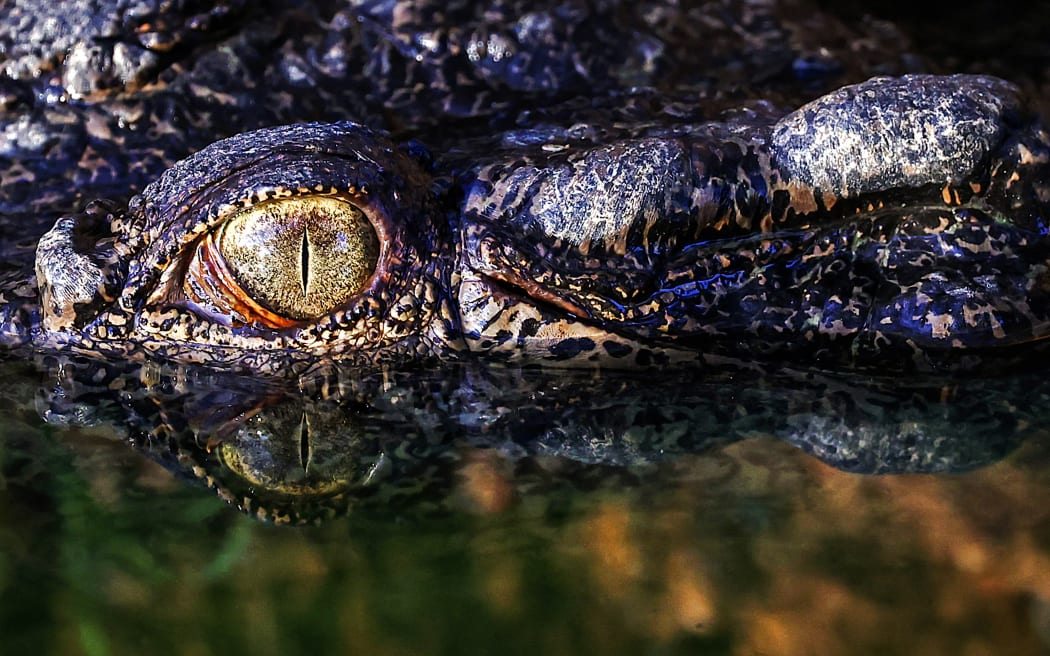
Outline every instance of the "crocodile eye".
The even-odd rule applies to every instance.
[[[183,286],[187,298],[213,314],[228,316],[235,323],[254,323],[272,328],[283,328],[325,316],[351,300],[365,288],[376,270],[380,252],[380,244],[375,228],[361,209],[342,199],[330,197],[310,197],[270,201],[250,207],[232,216],[217,229],[202,238],[188,267]]]

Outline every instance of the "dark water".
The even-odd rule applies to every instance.
[[[588,374],[440,372],[403,379],[328,378],[315,389],[251,391],[205,382],[206,374],[156,367],[101,373],[89,363],[6,364],[0,449],[0,626],[3,653],[74,654],[513,653],[690,654],[1050,654],[1050,388],[1037,373],[908,387],[794,374],[759,379],[740,372],[711,382],[644,383]],[[289,417],[312,428],[284,446],[275,444]],[[255,519],[258,514],[308,523],[294,527]]]

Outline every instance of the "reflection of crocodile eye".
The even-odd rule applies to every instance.
[[[362,211],[346,201],[328,196],[271,201],[251,207],[231,217],[219,229],[202,238],[187,272],[183,289],[191,300],[245,322],[254,322],[273,328],[285,327],[324,316],[350,301],[364,288],[376,270],[380,249],[376,230]]]

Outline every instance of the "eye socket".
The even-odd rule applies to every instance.
[[[350,301],[363,290],[376,271],[381,248],[375,228],[361,209],[342,199],[330,197],[308,197],[270,201],[250,207],[228,219],[221,227],[202,238],[188,267],[183,286],[187,298],[213,314],[229,316],[233,323],[254,323],[273,328],[283,328],[325,316]]]

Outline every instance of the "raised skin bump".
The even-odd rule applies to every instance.
[[[970,180],[1002,141],[1019,114],[1018,88],[1000,79],[980,76],[945,76],[911,75],[898,78],[878,78],[843,88],[810,103],[778,121],[771,136],[771,145],[786,180],[845,198],[895,188],[916,188],[928,185],[943,187],[961,185]]]

